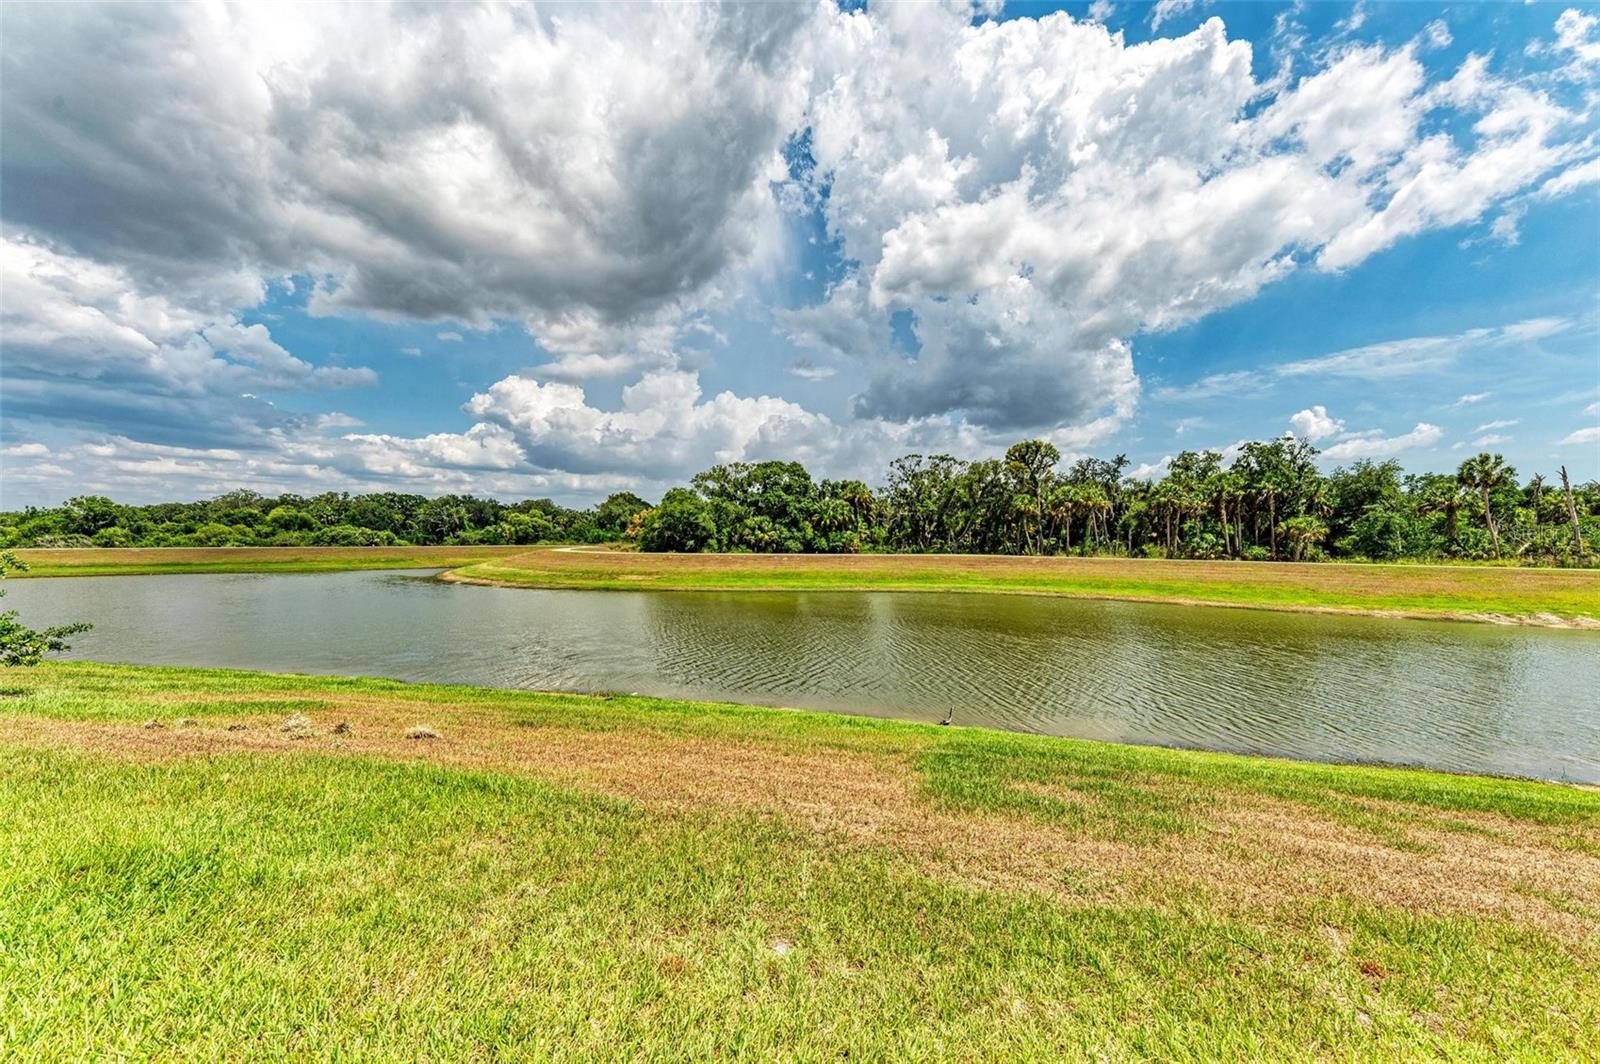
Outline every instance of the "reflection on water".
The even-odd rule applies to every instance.
[[[529,688],[620,691],[769,703],[933,721],[953,706],[957,723],[1093,738],[1333,759],[1427,764],[1442,768],[1600,782],[1600,637],[1586,633],[1320,615],[991,595],[852,593],[705,593],[532,591],[449,585],[413,574],[371,573],[103,577],[12,581],[10,605],[36,625],[88,618],[97,628],[76,641],[75,655],[103,660],[372,675]]]

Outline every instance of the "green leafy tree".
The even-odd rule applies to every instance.
[[[309,531],[318,527],[315,518],[294,506],[279,505],[268,512],[266,520],[269,526],[277,530],[286,532]]]
[[[646,513],[640,521],[639,542],[641,549],[648,551],[698,552],[706,549],[717,534],[717,526],[713,520],[711,506],[697,493],[691,489],[675,488],[666,492],[660,504]]]
[[[965,463],[949,455],[925,456],[914,454],[897,459],[890,463],[882,500],[887,513],[887,534],[891,542],[902,548],[924,552],[953,550],[963,518]]]
[[[90,629],[91,625],[84,622],[35,630],[20,624],[17,611],[0,611],[0,665],[11,667],[36,665],[45,654],[70,650],[66,638]],[[28,566],[9,551],[0,552],[0,579],[11,572],[28,570]],[[0,597],[6,593],[0,589]]]
[[[1277,539],[1280,513],[1294,515],[1304,512],[1308,491],[1316,482],[1316,471],[1312,460],[1318,451],[1307,442],[1289,436],[1269,441],[1254,441],[1244,444],[1232,469],[1242,475],[1255,504],[1255,524],[1259,525],[1263,504],[1266,512],[1270,554],[1275,559],[1278,555]]]
[[[1380,561],[1432,554],[1442,542],[1431,530],[1426,520],[1408,509],[1402,500],[1397,499],[1371,505],[1352,523],[1349,533],[1337,541],[1338,548],[1345,553]]]
[[[404,519],[401,513],[378,497],[370,496],[362,496],[353,500],[345,511],[343,523],[368,529],[391,532],[400,532],[404,526]]]
[[[421,507],[413,520],[414,538],[423,543],[442,543],[468,528],[470,523],[469,511],[453,496],[445,496],[428,502]]]
[[[1042,553],[1042,518],[1047,508],[1047,496],[1053,480],[1053,470],[1061,458],[1059,449],[1049,442],[1041,440],[1028,440],[1014,445],[1007,450],[1004,460],[1006,470],[1014,482],[1013,511],[1019,519],[1020,545],[1021,550]]]
[[[601,530],[614,535],[621,536],[636,515],[651,508],[649,503],[632,492],[619,492],[609,496],[596,508],[594,525]]]
[[[62,530],[69,533],[91,537],[104,529],[118,525],[124,514],[124,508],[109,498],[102,496],[81,496],[68,499],[63,508],[65,512]]]
[[[710,506],[719,549],[735,550],[801,552],[812,548],[815,542],[814,520],[819,491],[809,472],[798,462],[771,461],[756,463],[732,463],[716,466],[694,477],[691,484]]]
[[[545,515],[537,512],[513,512],[508,513],[498,527],[502,530],[502,541],[511,544],[531,544],[554,539],[556,531],[554,523]]]

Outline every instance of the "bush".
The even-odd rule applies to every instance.
[[[1369,508],[1352,523],[1350,534],[1338,541],[1336,545],[1340,551],[1376,560],[1389,560],[1401,557],[1432,554],[1438,548],[1428,524],[1408,514],[1384,507],[1375,506]]]
[[[314,518],[300,510],[287,506],[279,506],[271,510],[267,515],[267,523],[276,529],[287,532],[308,531],[318,528]]]
[[[17,621],[18,613],[13,610],[0,611],[0,666],[11,667],[36,665],[45,654],[69,650],[70,646],[65,641],[66,637],[89,630],[91,626],[85,623],[76,623],[37,630],[28,628]],[[0,580],[13,571],[26,571],[29,567],[7,551],[0,554]],[[0,588],[0,597],[6,593]]]
[[[192,533],[184,538],[191,546],[226,546],[252,542],[253,534],[250,529],[244,526],[231,526],[213,522],[201,525]]]
[[[1217,559],[1225,557],[1227,553],[1222,539],[1217,535],[1207,530],[1187,532],[1182,548],[1189,557],[1197,559]]]
[[[389,531],[369,529],[350,525],[336,525],[319,530],[310,540],[312,545],[323,546],[394,546],[399,540]]]
[[[128,529],[120,527],[110,527],[102,529],[93,536],[94,546],[102,548],[121,548],[133,546],[134,536]]]
[[[94,546],[93,540],[87,536],[79,534],[51,534],[38,537],[33,543],[34,547],[47,548],[86,548]]]
[[[1460,557],[1473,560],[1487,560],[1495,558],[1491,538],[1486,529],[1469,526],[1461,526],[1458,531],[1455,553]]]

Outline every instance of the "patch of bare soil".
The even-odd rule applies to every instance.
[[[667,813],[710,810],[769,813],[836,844],[887,846],[929,872],[979,886],[1049,892],[1070,903],[1197,904],[1239,915],[1298,900],[1317,898],[1396,906],[1419,913],[1499,916],[1549,932],[1574,945],[1600,950],[1600,858],[1560,846],[1556,829],[1486,814],[1467,815],[1393,806],[1409,842],[1405,848],[1297,802],[1216,789],[1172,790],[1200,814],[1198,830],[1149,842],[1099,837],[1025,816],[953,813],[925,801],[909,757],[664,735],[643,730],[602,732],[512,725],[492,711],[406,702],[336,699],[303,727],[282,730],[283,717],[214,718],[201,725],[173,729],[0,716],[0,742],[41,747],[72,747],[139,761],[236,753],[361,755],[512,772],[628,799]],[[423,742],[407,736],[419,718],[439,722],[438,738]],[[1152,789],[1177,786],[1150,779]]]

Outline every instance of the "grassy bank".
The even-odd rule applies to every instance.
[[[140,575],[175,573],[317,572],[369,569],[449,568],[524,554],[530,548],[494,546],[396,546],[392,547],[266,547],[24,549],[13,552],[31,567],[28,572],[10,574],[10,578],[55,576]]]
[[[451,578],[521,586],[564,588],[706,590],[942,590],[1026,593],[1273,608],[1381,611],[1413,616],[1516,620],[1546,624],[1600,622],[1600,571],[1406,565],[1249,563],[1043,557],[911,555],[685,555],[543,550],[478,563],[452,571]]]
[[[1470,566],[1210,562],[1096,558],[918,555],[671,555],[599,549],[501,546],[439,547],[218,548],[147,548],[17,551],[35,576],[234,572],[306,572],[398,568],[444,568],[454,580],[540,588],[696,590],[958,591],[1039,594],[1281,609],[1377,612],[1409,616],[1576,626],[1600,626],[1600,571]]]
[[[389,682],[71,663],[0,676],[0,1054],[21,1058],[337,1056],[450,1059],[502,1057],[1202,1058],[1593,1057],[1600,1044],[1600,793],[1553,785],[1165,751],[735,706],[417,686]],[[420,723],[438,738],[405,738]]]

